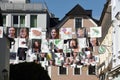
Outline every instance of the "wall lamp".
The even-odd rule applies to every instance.
[[[119,23],[120,17],[120,10],[115,16],[116,20],[112,20],[112,25],[113,27],[118,26],[120,27],[120,21]]]
[[[115,16],[116,19],[119,20],[120,20],[120,10]]]

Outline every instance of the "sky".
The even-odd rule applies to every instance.
[[[31,0],[32,3],[45,2],[46,2],[48,8],[50,12],[54,14],[56,18],[57,16],[60,20],[61,19],[73,8],[78,4],[82,6],[85,10],[92,10],[92,17],[99,20],[100,17],[103,9],[104,8],[104,4],[105,4],[107,0]]]

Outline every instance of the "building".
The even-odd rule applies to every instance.
[[[12,26],[17,27],[26,27],[31,28],[35,27],[34,28],[40,27],[44,30],[42,31],[46,31],[47,27],[50,26],[50,13],[48,11],[47,6],[43,3],[30,3],[30,0],[8,0],[4,1],[5,0],[1,1],[0,0],[0,5],[3,17],[3,26],[10,27]]]
[[[110,5],[112,5],[112,12],[111,16],[112,14],[113,27],[114,31],[113,36],[113,43],[114,41],[113,46],[113,57],[115,58],[115,62],[113,62],[113,67],[112,65],[113,68],[119,65],[119,63],[118,63],[120,59],[119,58],[119,49],[120,51],[119,46],[119,42],[117,38],[118,37],[119,39],[119,14],[120,8],[119,10],[120,6],[118,5],[120,1],[115,1],[111,0],[111,2],[114,2]]]
[[[85,28],[87,36],[88,37],[83,37],[86,38],[90,37],[90,27],[98,27],[97,23],[99,22],[93,18],[92,15],[92,10],[86,10],[82,8],[78,3],[77,5],[74,6],[76,7],[74,7],[67,13],[66,14],[63,18],[58,24],[59,25],[54,26],[54,28],[58,28],[60,33],[60,39],[66,39],[66,40],[70,39],[74,39],[78,38],[77,33],[78,28]],[[96,66],[95,66],[91,68],[90,67],[89,65],[84,64],[84,61],[82,65],[78,65],[75,67],[74,65],[74,67],[70,65],[68,67],[60,66],[49,66],[48,69],[49,74],[52,80],[61,80],[59,79],[67,80],[71,80],[69,79],[74,80],[98,80],[99,78],[97,76],[98,72],[97,74],[96,67],[97,69],[97,63],[96,65]],[[67,28],[69,33],[70,31],[70,33],[69,37],[64,35],[61,31],[65,29],[67,33]],[[94,57],[97,57],[97,59],[100,59],[96,56],[98,56],[98,54],[97,50],[94,50],[93,53]],[[92,70],[94,71],[89,71]],[[62,36],[63,35],[65,36]]]
[[[34,39],[30,44],[34,43],[35,40],[38,39],[37,41],[44,43],[45,46],[40,46],[42,47],[43,55],[40,55],[40,60],[37,54],[34,55],[28,53],[32,53],[32,47],[27,45],[19,45],[19,41],[23,41],[23,44],[27,44],[26,40],[20,39],[17,37],[19,39],[15,39],[17,47],[15,46],[11,47],[13,48],[13,53],[11,49],[12,55],[13,60],[15,56],[15,60],[9,62],[11,63],[19,63],[18,58],[23,61],[25,61],[26,56],[29,58],[31,57],[36,59],[41,61],[39,61],[45,69],[47,69],[50,76],[52,80],[56,80],[63,79],[68,80],[70,79],[75,80],[80,79],[85,80],[83,79],[90,80],[97,80],[100,78],[101,80],[105,79],[106,75],[108,75],[104,73],[110,68],[108,66],[110,65],[112,52],[111,50],[112,40],[111,42],[112,38],[111,15],[110,4],[108,1],[105,5],[105,7],[102,14],[99,25],[98,24],[98,20],[94,19],[92,16],[92,10],[86,10],[84,9],[78,4],[67,13],[66,14],[60,22],[59,19],[54,17],[54,15],[50,14],[45,4],[39,3],[38,4],[32,3],[31,4],[29,0],[17,0],[19,1],[13,0],[5,0],[0,2],[0,6],[2,10],[3,18],[3,25],[5,29],[5,30],[7,34],[7,28],[10,27],[21,28],[25,27],[26,28],[40,28],[41,32],[43,32],[43,36],[45,37],[41,37],[35,38],[34,36],[29,40]],[[49,43],[45,40],[46,33],[47,34],[47,36],[49,35],[49,30],[51,30],[51,28],[55,28],[59,29],[60,34],[59,37],[61,40],[54,40]],[[70,41],[73,39],[78,42],[79,48],[77,45],[77,49],[73,44],[73,47],[70,46]],[[24,58],[20,56],[16,57],[20,51],[24,51],[25,52],[21,52],[26,54]],[[83,35],[81,36],[78,35],[78,30],[81,29],[83,30]],[[71,55],[73,59],[72,63],[66,65],[67,61],[71,61],[70,60]],[[50,66],[50,61],[55,61],[55,66]],[[60,52],[65,56],[60,59],[62,60],[59,60],[61,56]],[[79,56],[79,60],[76,56],[75,55],[76,58],[73,57],[73,54]],[[74,60],[76,60],[76,59],[77,58],[78,62],[74,64]],[[47,58],[52,56],[52,59],[47,59]],[[101,34],[101,25],[102,27],[102,37]],[[50,43],[54,44],[58,44],[56,45],[51,45]],[[57,52],[58,47],[59,48],[61,49]],[[32,30],[28,32],[31,34]],[[95,44],[93,41],[91,40],[95,40]],[[105,50],[102,50],[101,52],[101,48]],[[22,50],[19,51],[18,48]],[[31,60],[26,59],[29,61]],[[62,44],[62,49],[61,47]],[[52,51],[51,49],[52,46]],[[55,51],[56,48],[56,53]],[[54,55],[52,54],[55,53]]]
[[[113,46],[112,45],[113,41],[113,37],[112,39],[113,35],[113,28],[111,22],[112,22],[111,17],[111,4],[110,6],[111,2],[112,1],[108,0],[104,6],[104,8],[102,12],[99,24],[100,25],[102,26],[102,37],[99,39],[100,43],[100,47],[102,47],[102,51],[99,55],[100,61],[99,59],[98,71],[98,75],[100,79],[101,80],[107,80],[107,78],[108,74],[112,67],[112,57],[113,53],[112,55],[113,51]]]
[[[120,46],[119,42],[120,44],[119,38],[120,34],[119,36],[120,32],[120,5],[119,7],[120,1],[118,0],[111,0],[111,13],[112,11],[111,16],[112,21],[113,33],[113,55],[112,64],[112,68],[110,72],[109,70],[109,75],[108,76],[109,80],[119,80],[120,78],[120,62],[119,64],[120,58]]]

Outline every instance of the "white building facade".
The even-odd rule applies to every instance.
[[[113,33],[113,60],[114,60],[113,64],[113,68],[119,65],[120,65],[120,62],[119,64],[120,61],[120,57],[119,59],[120,53],[120,39],[119,41],[120,35],[119,36],[120,32],[120,7],[119,3],[120,5],[120,0],[112,0],[112,18],[114,30]],[[114,59],[115,57],[115,61]],[[119,17],[119,18],[118,19],[118,17]]]
[[[112,64],[112,68],[109,74],[109,80],[120,80],[120,73],[119,75],[120,69],[119,70],[120,66],[120,39],[119,41],[120,37],[120,7],[119,3],[120,5],[120,0],[111,0],[111,6],[112,6],[111,10],[112,14],[111,15],[112,19],[113,33],[113,51]]]
[[[10,27],[25,27],[32,28],[30,27],[34,28],[33,27],[37,28],[40,27],[45,30],[46,30],[47,26],[49,26],[48,23],[49,25],[49,20],[48,20],[50,16],[49,15],[46,5],[42,3],[27,3],[31,1],[26,0],[10,0],[7,2],[2,2],[1,0],[0,5],[2,11],[3,19],[3,26]]]

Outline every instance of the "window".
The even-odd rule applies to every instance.
[[[77,32],[77,29],[82,27],[82,18],[78,17],[76,18],[75,19],[75,32]]]
[[[91,75],[95,75],[96,74],[95,67],[96,69],[95,64],[93,67],[93,65],[89,65],[88,70],[88,74]]]
[[[33,27],[31,28],[36,27],[37,27],[37,15],[31,15],[30,20],[30,27]]]
[[[6,15],[3,15],[3,26],[6,26]]]
[[[74,72],[73,70],[74,74],[75,75],[80,75],[81,73],[81,69],[76,67],[77,68],[73,68]]]
[[[25,15],[13,15],[13,26],[16,27],[25,27]]]
[[[59,66],[59,75],[66,75],[67,73],[67,68],[62,66]]]
[[[13,18],[13,26],[16,26],[14,27],[18,26],[18,15],[14,15]]]
[[[25,17],[26,16],[22,15],[20,17],[20,26],[23,27],[25,26]]]
[[[76,30],[77,28],[81,28],[82,26],[82,18],[75,18],[75,26]]]

